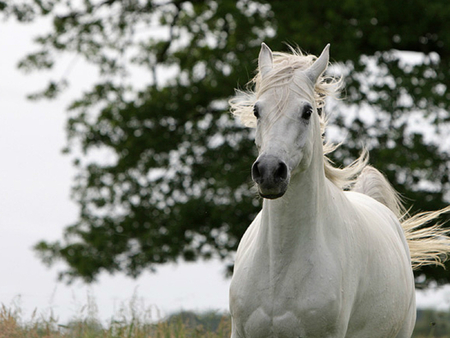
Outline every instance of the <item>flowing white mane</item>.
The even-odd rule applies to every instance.
[[[253,112],[253,108],[260,95],[269,89],[275,87],[279,89],[280,97],[278,104],[280,109],[287,100],[289,92],[289,84],[295,80],[294,74],[296,70],[305,70],[311,66],[317,58],[315,55],[307,55],[298,50],[291,48],[291,53],[273,52],[273,69],[263,80],[259,68],[256,75],[248,85],[248,89],[244,91],[238,90],[235,96],[229,101],[231,113],[238,118],[246,126],[252,128],[256,128],[256,119]],[[327,178],[340,188],[345,189],[349,188],[367,164],[367,152],[363,151],[362,155],[358,159],[348,166],[343,168],[338,168],[333,166],[327,155],[336,149],[340,145],[335,145],[323,139],[324,143],[323,149],[325,173]],[[305,82],[296,86],[297,90],[303,91],[301,94],[309,96],[320,116],[322,135],[324,135],[327,122],[327,118],[323,112],[326,97],[338,97],[342,84],[342,79],[322,75],[315,84],[313,98],[305,88],[311,84]]]

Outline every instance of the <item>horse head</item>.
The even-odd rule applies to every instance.
[[[329,57],[329,44],[325,48],[318,59],[311,64],[306,62],[306,58],[300,62],[293,59],[274,62],[273,52],[263,42],[258,60],[259,78],[257,93],[257,100],[253,107],[253,113],[257,120],[255,141],[259,154],[252,167],[252,179],[257,184],[260,195],[265,198],[274,199],[283,196],[287,190],[291,176],[306,169],[310,165],[317,142],[322,143],[319,118],[314,87],[319,78],[327,68]]]

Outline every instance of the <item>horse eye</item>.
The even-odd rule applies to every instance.
[[[303,109],[302,116],[303,119],[308,120],[309,120],[313,112],[313,108],[309,105],[305,105]]]
[[[255,105],[253,108],[253,112],[255,117],[256,117],[258,120],[260,116],[259,112],[259,108]]]

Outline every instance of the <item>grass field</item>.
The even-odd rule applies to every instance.
[[[0,338],[145,338],[230,338],[231,324],[229,315],[213,311],[198,313],[186,311],[178,313],[162,319],[156,320],[153,315],[135,306],[136,302],[131,301],[127,309],[122,309],[108,323],[101,323],[96,316],[96,306],[92,302],[87,304],[82,314],[77,314],[65,324],[61,324],[52,314],[45,316],[37,314],[37,310],[29,319],[24,319],[21,314],[21,309],[17,307],[9,308],[1,305],[0,312]],[[450,338],[450,312],[446,312],[431,310],[420,310],[413,338]]]
[[[70,318],[63,321],[51,310],[43,312],[36,310],[30,315],[25,316],[21,307],[20,298],[9,306],[0,305],[0,338],[145,338],[215,338],[230,337],[230,331],[231,325],[229,315],[216,311],[209,311],[198,313],[183,311],[169,316],[163,317],[155,307],[147,307],[141,298],[135,293],[130,300],[125,303],[121,304],[110,320],[100,320],[97,305],[94,297],[89,292],[82,306]]]
[[[34,315],[28,321],[23,321],[18,311],[9,309],[4,306],[0,310],[0,338],[145,338],[221,338],[230,337],[230,321],[229,316],[215,313],[207,313],[198,316],[220,318],[214,328],[207,321],[205,326],[195,318],[188,312],[179,314],[156,322],[143,320],[142,317],[137,316],[126,319],[113,319],[106,325],[100,323],[97,319],[88,317],[81,319],[77,318],[64,325],[60,324],[52,317],[46,318]]]

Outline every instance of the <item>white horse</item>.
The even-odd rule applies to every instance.
[[[402,207],[395,192],[384,177],[375,169],[367,165],[367,157],[364,153],[354,164],[342,169],[334,168],[326,156],[334,147],[323,142],[322,136],[325,126],[323,108],[325,96],[337,93],[341,81],[323,77],[329,61],[329,44],[317,59],[295,51],[291,54],[274,53],[263,43],[259,57],[259,71],[254,80],[255,92],[240,92],[231,102],[231,111],[240,118],[245,125],[256,128],[256,145],[260,153],[252,168],[252,177],[263,199],[263,207],[242,238],[236,255],[235,268],[230,290],[230,307],[232,318],[232,338],[298,337],[358,337],[365,338],[410,337],[415,323],[415,290],[412,266],[434,263],[439,264],[449,251],[450,240],[439,226],[418,230],[416,229],[449,209],[419,215],[402,221]]]

